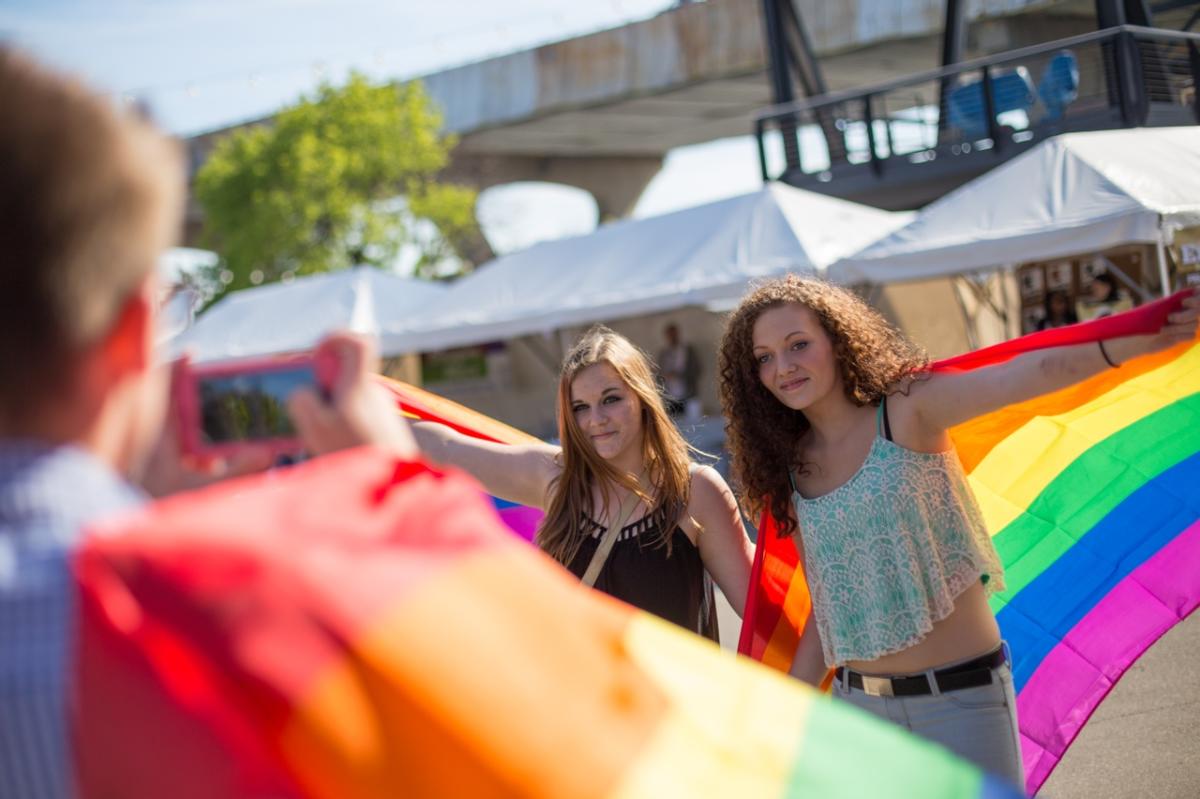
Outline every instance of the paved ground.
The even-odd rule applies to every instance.
[[[1092,716],[1038,796],[1044,799],[1200,799],[1200,612],[1196,612],[1164,636],[1134,664]],[[719,594],[718,606],[722,646],[735,650],[740,621]]]
[[[1200,799],[1200,611],[1167,633],[1136,662],[1096,711],[1039,794],[1044,799],[1100,799],[1134,797],[1160,799]]]

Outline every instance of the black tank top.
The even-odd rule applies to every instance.
[[[678,525],[673,531],[669,558],[651,519],[644,518],[623,528],[595,584],[595,588],[643,610],[665,619],[713,641],[719,641],[712,582],[703,565],[698,548]],[[581,579],[595,553],[605,528],[585,515],[581,523],[586,536],[568,569]]]

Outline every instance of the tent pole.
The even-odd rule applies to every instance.
[[[868,284],[865,292],[865,299],[868,304],[874,306],[878,300],[881,293],[882,287],[881,283],[874,282]]]
[[[985,306],[992,311],[1001,323],[1007,324],[1008,319],[1006,310],[997,305],[992,295],[990,284],[991,277],[985,277],[983,283],[978,283],[969,275],[958,275],[960,282],[968,287],[980,305]]]
[[[1165,251],[1165,244],[1166,232],[1163,228],[1161,216],[1160,215],[1159,228],[1159,234],[1156,241],[1156,247],[1159,272],[1163,296],[1167,296],[1171,293],[1171,289]]]
[[[960,310],[969,347],[973,351],[979,348],[979,343],[973,319],[968,311],[961,289],[961,284],[966,281],[962,275],[955,275],[951,282],[951,287]]]
[[[1008,264],[999,271],[1000,289],[1003,300],[1003,306],[1005,310],[1005,339],[1018,338],[1022,332],[1022,320],[1019,313],[1014,313],[1012,303],[1013,298],[1010,290],[1016,283],[1016,264]]]
[[[557,358],[549,349],[544,336],[537,334],[513,339],[510,344],[523,339],[531,353],[535,356],[536,360],[546,368],[549,374],[557,376],[559,372],[561,357]]]
[[[1112,275],[1130,291],[1138,296],[1138,304],[1150,301],[1151,297],[1150,293],[1143,284],[1133,280],[1127,273],[1115,264],[1106,256],[1101,255],[1097,257],[1104,262],[1106,270]]]

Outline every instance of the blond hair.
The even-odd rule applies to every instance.
[[[178,231],[182,208],[184,179],[180,149],[141,119],[121,111],[74,80],[46,70],[11,49],[0,47],[0,107],[9,110],[0,124],[0,294],[4,306],[0,316],[0,411],[18,415],[63,386],[76,357],[110,330],[125,302],[155,267],[158,255]]]
[[[690,448],[667,413],[647,355],[625,338],[602,325],[589,330],[566,356],[560,375],[557,396],[558,431],[561,444],[561,471],[552,485],[547,510],[536,537],[537,544],[557,561],[569,565],[578,552],[584,536],[583,517],[595,514],[591,489],[597,484],[620,485],[644,498],[650,505],[649,518],[659,532],[658,544],[670,548],[671,533],[688,506],[690,495]],[[599,456],[574,417],[571,400],[571,384],[584,369],[601,363],[609,365],[641,403],[642,459],[650,490],[638,485],[638,476],[622,472]]]

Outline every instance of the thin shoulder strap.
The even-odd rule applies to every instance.
[[[789,465],[787,472],[789,484],[793,493],[798,491],[794,477],[792,468]]]
[[[885,395],[881,400],[877,414],[877,433],[882,435],[889,441],[893,441],[889,418],[886,404],[887,398]]]
[[[636,507],[640,499],[636,494],[632,496],[633,501],[628,508],[620,507],[618,518],[610,524],[603,535],[581,581],[586,587],[593,587],[609,556],[616,541],[630,516]]]

